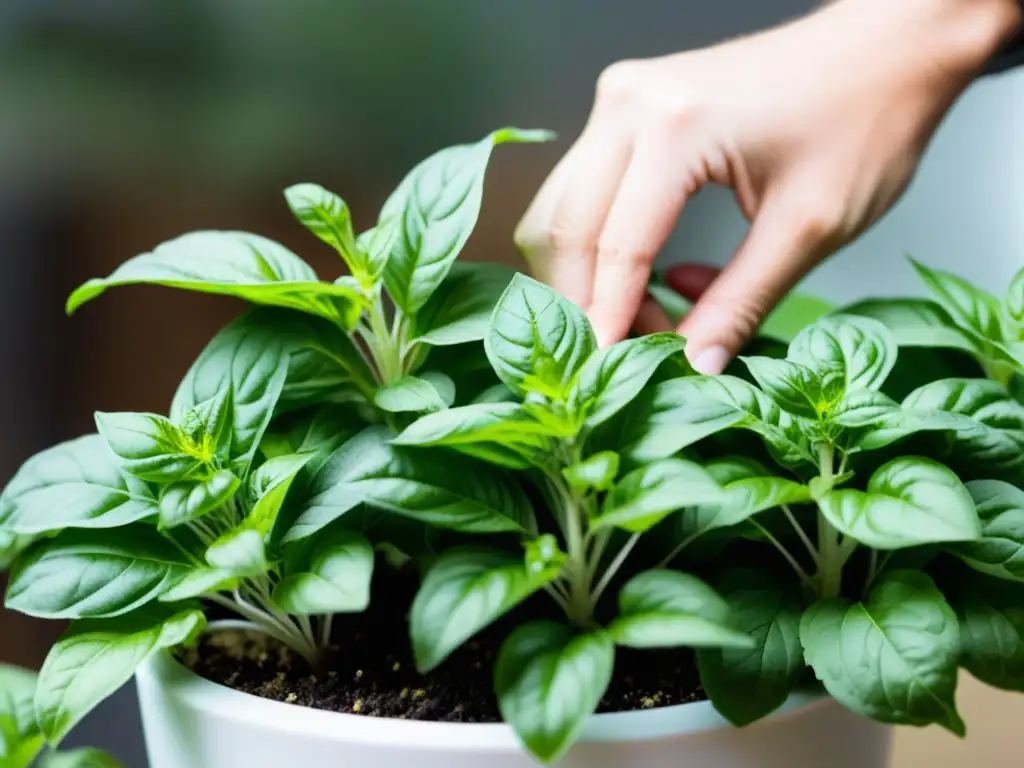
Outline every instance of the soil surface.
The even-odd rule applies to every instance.
[[[314,671],[299,656],[263,636],[248,632],[222,631],[205,637],[196,648],[182,652],[182,660],[201,676],[241,691],[276,700],[324,710],[393,718],[456,722],[495,722],[501,720],[492,688],[493,665],[500,643],[517,623],[538,617],[536,610],[516,612],[469,641],[434,671],[422,676],[415,670],[405,615],[394,607],[410,605],[415,582],[389,583],[383,594],[375,595],[368,613],[334,618],[331,646],[319,669]],[[653,708],[706,699],[700,685],[693,653],[687,650],[639,651],[617,648],[613,681],[599,707],[601,713]]]

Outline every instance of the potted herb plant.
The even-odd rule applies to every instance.
[[[931,271],[940,303],[873,302],[795,324],[780,320],[726,376],[699,377],[685,364],[680,337],[660,333],[600,349],[581,310],[539,283],[495,266],[455,262],[479,215],[485,168],[497,143],[543,140],[545,133],[503,129],[476,143],[443,150],[416,167],[386,202],[375,227],[357,236],[342,199],[314,184],[291,187],[285,197],[299,220],[343,257],[349,274],[326,283],[283,246],[243,232],[199,232],[165,243],[73,293],[69,312],[113,286],[147,282],[238,297],[256,305],[217,334],[183,379],[168,414],[100,413],[96,432],[50,449],[28,460],[0,495],[0,556],[13,568],[5,605],[35,617],[73,620],[34,684],[34,727],[53,747],[91,708],[136,676],[152,768],[354,764],[508,768],[561,761],[570,766],[713,766],[883,766],[892,723],[939,724],[963,734],[953,695],[959,667],[1003,689],[1024,687],[1024,607],[1020,548],[1024,543],[1024,407],[1019,400],[1024,272],[1001,301]],[[925,307],[944,322],[927,339],[912,309]],[[931,365],[900,364],[925,346]],[[971,354],[950,362],[945,345]]]

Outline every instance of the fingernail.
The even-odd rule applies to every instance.
[[[699,373],[706,375],[716,375],[723,372],[731,359],[729,351],[724,346],[716,345],[698,352],[693,357],[687,349],[686,354],[693,368]]]

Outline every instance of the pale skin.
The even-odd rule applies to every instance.
[[[517,228],[516,239],[535,274],[585,309],[602,345],[624,339],[632,327],[643,334],[672,327],[645,293],[653,261],[674,227],[688,199],[709,181],[730,187],[751,226],[744,241],[721,273],[698,265],[670,270],[669,283],[698,303],[677,330],[687,338],[686,353],[694,367],[706,374],[720,373],[783,296],[812,268],[868,228],[895,203],[907,186],[932,135],[950,107],[990,61],[1019,32],[1024,21],[1019,0],[836,0],[807,16],[771,30],[696,51],[613,64],[599,77],[593,109],[581,135],[548,177]]]

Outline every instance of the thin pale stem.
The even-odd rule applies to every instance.
[[[259,601],[262,605],[258,607],[251,604],[243,597],[239,591],[235,589],[234,594],[235,601],[240,605],[246,606],[250,610],[259,613],[275,624],[287,635],[294,638],[289,644],[294,647],[310,660],[315,660],[318,656],[316,644],[310,628],[307,632],[308,620],[304,617],[296,617],[300,620],[306,619],[306,626],[296,622],[292,617],[276,608],[268,598],[261,598],[258,592],[252,590]],[[299,650],[304,647],[305,651]]]
[[[569,606],[566,598],[563,592],[557,590],[553,584],[549,584],[544,587],[545,590],[559,606],[564,612],[569,613]]]
[[[237,619],[224,619],[207,623],[206,631],[210,632],[221,630],[236,630],[265,632],[264,627],[252,621]]]
[[[612,528],[606,528],[601,530],[591,538],[591,548],[589,556],[589,561],[588,574],[591,581],[595,576],[600,566],[600,562],[611,538],[612,532]]]
[[[872,548],[869,553],[869,561],[863,592],[867,593],[877,573],[878,565],[878,552]]]
[[[888,565],[890,561],[894,554],[894,551],[888,551],[881,559],[878,565],[876,575],[882,573]]]
[[[568,600],[569,594],[568,589],[566,585],[563,581],[557,580],[550,583],[548,587],[559,594],[564,600]]]
[[[325,649],[329,647],[331,638],[333,621],[333,615],[327,614],[320,618],[320,645],[321,649]]]
[[[300,654],[314,666],[318,660],[315,648],[307,647],[304,638],[281,627],[269,616],[243,600],[239,597],[233,600],[218,594],[212,594],[205,597],[210,601],[222,606],[246,619],[263,633],[275,639]]]
[[[591,597],[591,604],[595,606],[605,590],[624,563],[628,556],[639,540],[641,534],[633,534],[622,547],[611,562],[593,591]]]
[[[781,543],[762,525],[758,521],[751,519],[750,523],[758,529],[765,537],[782,555],[802,580],[808,581],[809,577],[799,563]]]
[[[185,548],[176,540],[172,534],[166,531],[160,531],[163,538],[169,542],[180,552],[185,556],[190,563],[196,566],[202,566],[203,564],[200,559],[194,555]]]
[[[816,566],[818,565],[819,561],[818,551],[811,540],[793,514],[788,505],[782,505],[782,509],[784,514],[805,547]]]
[[[697,538],[698,534],[692,534],[684,539],[664,558],[658,563],[657,568],[665,568],[691,543]]]
[[[376,349],[378,366],[384,383],[388,384],[398,379],[403,373],[403,368],[399,346],[389,330],[380,294],[378,291],[370,308],[369,315],[370,323],[377,345]]]

